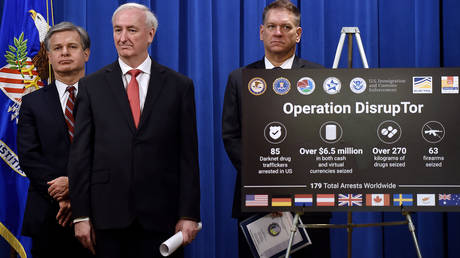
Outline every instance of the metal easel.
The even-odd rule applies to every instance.
[[[402,205],[401,208],[401,213],[406,219],[405,221],[383,222],[377,223],[355,224],[352,223],[352,212],[347,212],[347,224],[307,224],[299,223],[299,218],[301,214],[296,212],[291,229],[289,243],[286,253],[285,258],[289,258],[290,253],[294,236],[298,229],[298,227],[311,228],[347,228],[347,257],[352,258],[352,233],[354,228],[362,227],[391,226],[403,225],[407,224],[412,236],[415,246],[418,258],[422,258],[421,252],[419,246],[415,232],[415,227],[411,218],[410,212],[406,211]],[[352,68],[352,63],[353,55],[352,57],[353,45],[353,34],[355,35],[364,68],[369,68],[360,35],[359,27],[342,27],[341,33],[334,60],[332,69],[337,69],[343,48],[345,37],[348,36],[348,68]]]
[[[348,68],[352,68],[352,64],[353,38],[352,39],[353,34],[355,35],[364,68],[369,68],[367,60],[361,39],[360,34],[359,28],[357,27],[342,27],[341,34],[337,48],[333,64],[333,69],[337,69],[342,51],[346,35],[347,37],[348,35]]]

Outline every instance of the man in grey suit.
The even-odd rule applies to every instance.
[[[232,217],[238,219],[238,223],[253,214],[246,214],[241,212],[241,150],[242,146],[241,139],[241,103],[242,69],[280,69],[303,68],[310,69],[323,68],[321,65],[302,59],[295,55],[296,45],[300,40],[302,32],[300,25],[300,10],[288,0],[278,0],[273,2],[265,8],[262,17],[263,23],[260,27],[260,40],[262,40],[264,45],[265,55],[263,59],[233,71],[229,76],[225,93],[222,118],[222,135],[226,151],[237,172],[232,213]],[[329,229],[308,230],[314,244],[303,249],[295,253],[293,257],[330,257],[329,245]],[[310,213],[301,217],[305,223],[328,223],[330,217],[330,213]],[[238,225],[239,239],[239,257],[252,257],[251,251],[239,226]]]
[[[196,121],[193,83],[191,79],[157,63],[149,56],[148,49],[153,40],[158,24],[156,17],[146,6],[134,3],[127,3],[115,10],[112,19],[114,43],[119,57],[115,62],[80,80],[81,89],[76,104],[75,136],[69,163],[70,194],[73,211],[76,237],[99,257],[161,257],[158,248],[160,243],[176,232],[181,231],[184,237],[183,245],[190,243],[197,235],[200,216],[200,194]],[[178,251],[172,257],[181,257],[182,253]]]

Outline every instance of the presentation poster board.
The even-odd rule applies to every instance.
[[[410,211],[460,211],[460,105],[459,84],[460,68],[412,68],[408,69],[316,69],[268,70],[250,69],[243,71],[242,102],[242,210],[246,212],[273,211],[401,211],[401,206]]]

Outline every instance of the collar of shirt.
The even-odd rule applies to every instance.
[[[149,56],[144,61],[144,62],[135,68],[130,67],[119,58],[118,60],[122,73],[122,79],[124,88],[126,89],[128,85],[131,80],[131,75],[127,73],[132,69],[138,69],[142,71],[136,78],[139,86],[139,91],[140,109],[142,113],[143,109],[148,89],[150,78],[150,73],[151,69],[152,61]]]
[[[295,56],[294,54],[293,56],[288,59],[285,61],[283,63],[280,67],[283,69],[291,69],[292,67]],[[265,64],[265,68],[268,69],[273,69],[275,66],[266,58],[268,57],[264,57]]]
[[[67,97],[69,93],[66,90],[68,86],[72,86],[70,85],[68,85],[58,80],[55,80],[55,82],[59,97],[61,99],[66,97],[67,94]],[[76,96],[78,92],[78,82],[73,85],[75,88],[75,92],[74,90],[75,96]]]
[[[128,65],[125,63],[119,58],[118,60],[123,76],[131,77],[130,76],[129,74],[127,74],[128,72],[129,71],[133,69],[138,69],[142,71],[142,73],[149,74],[150,76],[151,66],[152,62],[149,56],[147,56],[143,63],[142,63],[137,67],[133,68]],[[126,81],[129,81],[130,78],[126,78],[129,79]]]
[[[70,86],[58,80],[55,80],[55,84],[58,92],[60,102],[63,113],[65,112],[65,108],[69,97],[69,92],[67,91],[66,90],[68,86]],[[75,91],[74,92],[76,97],[78,93],[78,82],[73,85],[75,87]]]

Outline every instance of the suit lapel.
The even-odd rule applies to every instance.
[[[148,118],[152,111],[154,104],[158,98],[164,86],[164,75],[165,69],[153,60],[152,61],[150,78],[143,110],[142,111],[139,124],[139,129],[143,125]]]
[[[301,68],[305,67],[304,66],[304,65],[301,61],[300,63],[300,58],[296,55],[294,58],[293,62],[292,69]]]
[[[47,106],[49,109],[49,114],[53,114],[53,115],[56,119],[56,123],[61,126],[57,126],[57,130],[62,130],[64,134],[64,135],[68,135],[68,129],[63,112],[62,113],[62,108],[59,95],[58,93],[56,84],[54,82],[44,88],[45,93],[46,97],[46,102]],[[66,139],[66,143],[70,144],[70,139],[69,137],[65,137]]]
[[[123,83],[122,78],[122,74],[121,69],[117,60],[113,64],[106,69],[106,79],[108,82],[108,86],[116,102],[120,108],[122,114],[125,118],[131,130],[135,133],[136,129],[134,123],[134,119],[133,119],[129,102]]]
[[[248,66],[247,68],[256,69],[265,69],[265,62],[264,58],[260,60],[249,65]],[[302,63],[300,58],[296,55],[294,58],[292,66],[292,69],[301,68],[302,68],[306,65],[303,63]]]
[[[260,60],[248,65],[246,68],[251,69],[265,69],[265,62],[263,58],[262,60]]]

